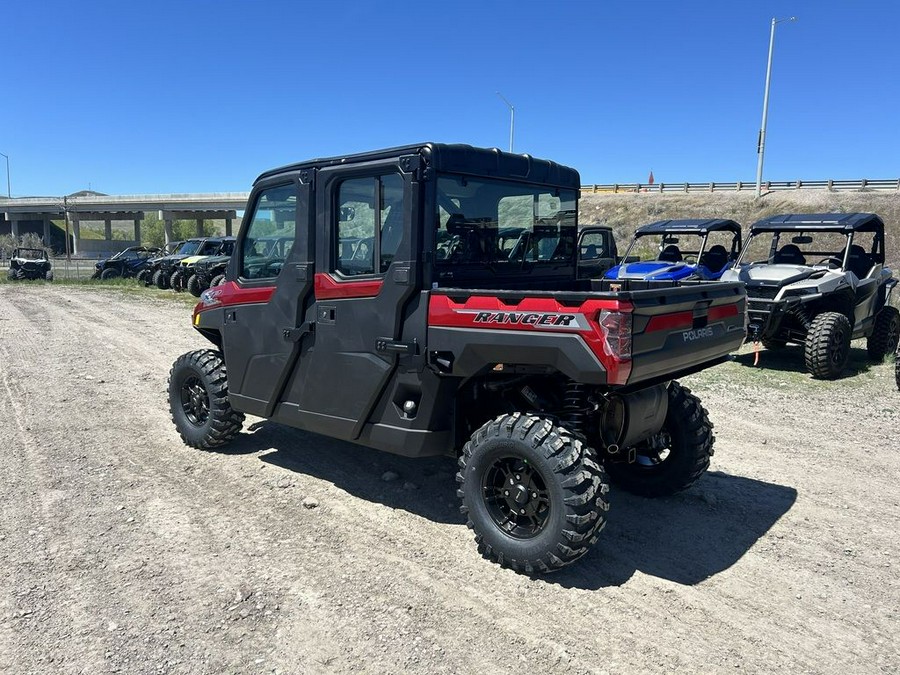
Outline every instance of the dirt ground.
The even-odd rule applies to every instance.
[[[799,351],[761,354],[764,368],[753,368],[751,353],[686,381],[703,400],[717,429],[717,451],[710,471],[694,488],[674,498],[652,501],[612,491],[609,525],[588,557],[559,574],[532,580],[482,560],[457,510],[453,460],[407,460],[266,423],[252,425],[227,452],[204,453],[184,447],[170,422],[164,393],[170,363],[182,352],[207,345],[190,327],[188,306],[165,296],[66,286],[0,284],[0,671],[14,673],[555,673],[734,672],[900,673],[900,490],[900,401],[890,365],[868,366],[858,344],[847,378],[837,383],[813,382],[802,372]]]

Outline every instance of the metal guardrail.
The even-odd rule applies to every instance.
[[[624,193],[654,192],[658,193],[673,192],[726,192],[755,190],[755,181],[747,182],[668,183],[661,182],[650,184],[603,184],[581,185],[582,193],[594,193],[598,194],[611,193],[615,194]],[[825,180],[813,181],[764,181],[761,187],[767,192],[786,190],[811,189],[823,189],[833,191],[900,191],[900,178],[894,179]]]

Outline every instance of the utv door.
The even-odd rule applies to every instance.
[[[616,245],[611,231],[605,228],[597,227],[586,227],[579,232],[578,243],[578,270],[577,275],[579,279],[600,278],[607,271],[616,264]]]
[[[322,168],[317,175],[317,228],[321,235],[316,242],[315,331],[314,348],[301,358],[287,394],[285,408],[286,421],[311,430],[346,439],[357,439],[389,382],[399,360],[413,358],[421,345],[404,333],[404,312],[417,287],[416,251],[420,249],[418,229],[410,225],[418,213],[419,192],[413,174],[401,172],[397,158],[358,166]]]
[[[271,416],[301,351],[309,348],[306,315],[313,301],[314,231],[311,203],[315,173],[312,169],[280,176],[255,186],[253,190],[225,279],[237,285],[239,303],[224,307],[223,346],[228,373],[230,398],[235,409],[266,417]],[[271,246],[273,239],[284,243],[279,247]]]

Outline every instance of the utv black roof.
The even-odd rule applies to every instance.
[[[687,234],[696,234],[703,235],[715,231],[727,231],[740,233],[741,225],[735,221],[727,219],[671,219],[659,221],[639,227],[635,232],[636,236],[671,233],[676,232]]]
[[[515,154],[502,151],[497,148],[480,148],[463,144],[447,144],[427,142],[418,144],[397,147],[344,156],[314,159],[273,169],[262,173],[255,182],[280,174],[305,169],[374,161],[407,155],[417,155],[423,158],[427,166],[441,172],[485,176],[496,176],[508,179],[554,185],[559,187],[580,189],[580,177],[577,170],[548,160],[537,159],[526,154]]]
[[[751,225],[751,233],[766,232],[795,231],[811,231],[815,230],[845,232],[881,232],[884,228],[884,224],[881,218],[875,214],[869,213],[828,213],[826,214],[786,214],[773,216],[759,221]]]

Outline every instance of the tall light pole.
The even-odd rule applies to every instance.
[[[764,97],[761,127],[758,138],[758,161],[756,183],[756,196],[760,198],[765,145],[765,141],[767,122],[768,102],[770,85],[772,61],[775,32],[775,28],[778,23],[786,21],[794,22],[798,18],[793,16],[786,19],[776,19],[774,16],[771,21],[771,26],[767,65]]]
[[[3,153],[0,153],[6,160],[7,185],[8,191],[8,198],[11,199],[10,177],[9,166],[9,156]]]
[[[496,93],[501,100],[507,105],[510,111],[510,129],[509,152],[512,153],[514,145],[514,119],[515,109],[513,105],[498,91]]]

